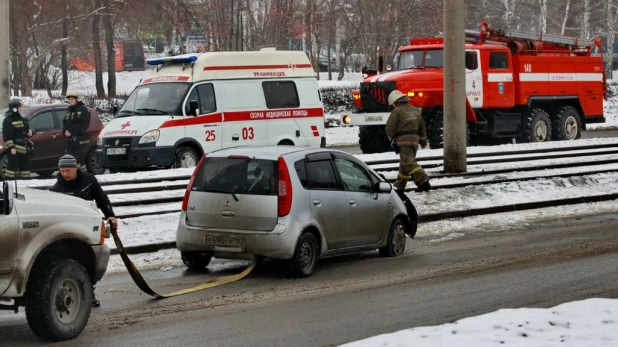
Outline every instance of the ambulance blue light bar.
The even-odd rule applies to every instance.
[[[155,65],[170,64],[181,64],[192,63],[196,61],[198,57],[197,55],[192,55],[184,54],[186,55],[181,55],[169,57],[155,58],[145,60],[147,64],[155,66]]]

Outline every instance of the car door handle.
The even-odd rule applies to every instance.
[[[58,137],[60,135],[58,134],[53,134],[50,136],[54,139]]]
[[[356,204],[356,201],[354,199],[350,199],[352,200],[349,200],[349,204],[352,205]]]
[[[320,200],[313,200],[313,204],[316,205],[316,206],[321,204]]]

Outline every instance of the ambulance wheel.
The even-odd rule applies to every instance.
[[[390,144],[386,135],[380,134],[379,126],[359,126],[359,142],[360,148],[363,154],[368,154],[388,152],[392,152],[393,149]]]
[[[173,168],[191,168],[196,166],[200,158],[197,153],[193,148],[189,147],[180,147],[177,152],[174,162]]]
[[[538,108],[534,108],[529,114],[525,121],[524,135],[523,137],[525,142],[546,142],[550,141],[552,137],[552,133],[551,122],[549,115],[543,110]]]
[[[575,140],[581,138],[581,131],[582,129],[581,118],[578,111],[573,106],[562,106],[557,112],[552,122],[553,127],[552,132],[552,140]]]
[[[90,150],[86,156],[85,162],[87,169],[88,172],[95,175],[100,175],[105,173],[106,169],[106,168],[101,167],[100,163],[99,158],[96,152],[96,147]]]
[[[434,149],[443,148],[444,144],[443,125],[443,110],[439,110],[429,116],[427,123],[427,132],[430,149]]]
[[[284,140],[280,141],[277,145],[292,146],[294,146],[294,143],[290,140]]]

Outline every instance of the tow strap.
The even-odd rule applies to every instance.
[[[255,261],[244,270],[240,273],[235,275],[223,276],[207,281],[207,282],[197,286],[165,294],[160,294],[151,289],[133,263],[129,258],[119,237],[115,228],[111,228],[111,233],[113,237],[119,253],[128,271],[136,285],[145,293],[158,299],[167,298],[190,293],[218,286],[237,281],[249,275],[256,265]]]

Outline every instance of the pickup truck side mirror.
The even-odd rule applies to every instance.
[[[3,196],[2,207],[3,211],[1,212],[5,215],[7,215],[11,214],[13,205],[13,188],[9,182],[5,181],[3,183]]]
[[[195,117],[198,116],[199,112],[199,105],[198,101],[194,100],[191,100],[189,103],[190,113],[189,111],[190,115],[191,115]]]

